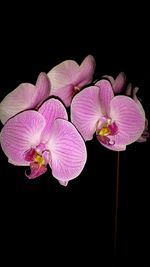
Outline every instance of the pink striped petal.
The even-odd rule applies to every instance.
[[[122,92],[125,86],[126,82],[126,76],[124,72],[123,72],[119,73],[119,74],[115,80],[113,84],[113,90],[115,94],[120,93]]]
[[[42,115],[35,111],[24,111],[9,120],[2,129],[0,139],[2,148],[7,157],[8,157],[9,161],[13,162],[14,165],[30,165],[28,164],[30,163],[25,160],[25,152],[29,150],[31,148],[35,146],[39,145],[41,138],[41,134],[45,126],[45,120]]]
[[[139,89],[138,87],[132,88],[132,84],[130,83],[127,87],[127,89],[125,93],[126,95],[132,97],[134,101],[135,101],[141,111],[145,116],[145,112],[142,105],[137,96],[138,95],[136,95]]]
[[[143,116],[145,116],[145,112],[142,105],[137,96],[138,95],[136,95],[139,89],[138,87],[132,88],[132,84],[129,84],[126,91],[126,95],[132,96],[133,98],[133,99],[139,108],[140,110],[143,114]],[[147,118],[145,122],[145,127],[144,131],[141,136],[137,141],[138,142],[146,142],[150,135],[149,136],[148,129],[148,123]]]
[[[46,74],[45,73],[41,73],[38,78],[37,81],[36,86],[33,85],[29,83],[23,83],[20,85],[14,90],[6,96],[0,104],[0,119],[4,125],[9,118],[10,118],[17,114],[18,113],[27,109],[30,109],[35,108],[38,106],[49,96],[50,92],[50,83],[48,78]]]
[[[104,79],[101,80],[94,84],[100,88],[99,93],[100,101],[101,105],[101,109],[103,114],[104,115],[109,117],[110,109],[110,103],[112,99],[114,96],[113,90],[110,82]]]
[[[68,120],[68,117],[67,112],[64,106],[59,100],[52,98],[43,103],[43,105],[39,108],[38,112],[42,114],[45,119],[46,123],[46,127],[44,129],[42,133],[42,141],[45,142],[48,140],[51,133],[51,129],[54,123],[54,122],[57,118],[61,118],[67,120]]]
[[[6,121],[13,116],[22,111],[29,108],[30,108],[34,107],[32,106],[35,93],[35,86],[29,83],[22,83],[14,90],[5,97],[0,104],[0,119],[3,124],[5,124]]]
[[[143,113],[138,107],[136,103],[130,98],[126,96],[117,96],[112,99],[111,104],[111,110],[110,114],[113,121],[115,121],[118,128],[118,133],[114,136],[109,136],[111,141],[115,141],[115,144],[120,146],[130,144],[134,142],[140,137],[143,132],[145,124],[145,117]]]
[[[67,60],[63,62],[56,66],[50,71],[49,70],[48,76],[51,82],[51,93],[52,95],[56,93],[58,89],[70,84],[71,84],[78,72],[79,66],[75,61],[71,60]]]
[[[67,108],[68,107],[69,107],[71,103],[74,93],[74,85],[72,84],[68,84],[70,85],[67,85],[63,87],[62,87],[57,90],[56,91],[54,95],[55,96],[59,97],[63,102]]]
[[[47,147],[51,153],[51,160],[50,165],[52,169],[52,173],[55,178],[62,182],[66,182],[72,179],[73,179],[79,175],[83,169],[86,162],[87,156],[86,147],[84,142],[82,138],[74,126],[69,122],[65,120],[61,119],[56,119],[54,123],[49,141],[47,144]]]
[[[99,92],[100,90],[98,86],[92,86],[87,88],[86,88],[75,96],[72,101],[71,106],[71,120],[73,124],[74,124],[81,134],[85,140],[91,140],[96,130],[96,126],[98,122],[98,121],[102,115],[101,111],[100,104]]]
[[[41,72],[38,77],[35,87],[36,87],[35,90],[35,99],[33,99],[33,103],[32,105],[33,107],[37,107],[40,106],[40,105],[45,99],[49,97],[50,93],[50,87],[51,87],[49,78],[48,77],[46,74],[47,73]]]
[[[96,63],[94,57],[90,55],[88,55],[83,61],[79,68],[79,72],[75,80],[74,79],[74,84],[77,86],[81,87],[84,86],[89,83],[92,82],[93,77],[96,65]]]

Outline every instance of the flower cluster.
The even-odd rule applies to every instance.
[[[131,84],[126,87],[126,78],[124,73],[120,73],[115,80],[110,76],[105,75],[97,83],[92,83],[94,73],[96,64],[94,57],[90,55],[85,58],[80,66],[74,60],[67,60],[56,66],[46,74],[41,72],[38,77],[35,85],[28,83],[23,83],[5,97],[0,104],[0,119],[3,125],[0,136],[0,141],[2,149],[7,157],[9,163],[19,166],[29,166],[30,170],[24,173],[29,179],[33,179],[41,175],[47,171],[48,166],[52,169],[52,174],[62,185],[66,186],[69,181],[79,176],[85,165],[87,158],[87,153],[85,141],[92,139],[95,133],[98,140],[101,144],[109,149],[116,151],[126,150],[126,146],[136,141],[143,142],[149,137],[148,128],[148,123],[142,106],[136,95],[138,88],[133,88]],[[69,120],[66,108],[70,107],[70,111],[71,123]]]

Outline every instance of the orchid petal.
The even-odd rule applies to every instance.
[[[72,101],[71,108],[71,120],[73,124],[74,124],[81,134],[85,140],[91,140],[96,130],[96,126],[98,121],[102,114],[101,111],[100,106],[99,91],[100,91],[99,87],[95,86],[91,86],[91,87],[86,88],[74,97]]]
[[[63,62],[56,66],[51,70],[50,70],[48,74],[47,74],[51,82],[51,93],[52,95],[56,93],[58,89],[63,87],[69,84],[71,84],[74,78],[77,74],[78,72],[79,66],[75,61],[71,60],[67,60]]]
[[[110,114],[113,121],[115,121],[118,128],[118,133],[114,136],[108,136],[111,138],[109,139],[114,141],[116,145],[126,145],[130,144],[134,142],[140,137],[143,132],[145,125],[145,117],[143,113],[138,107],[136,103],[130,98],[126,96],[117,96],[112,99],[111,104],[111,110]]]
[[[141,103],[136,95],[139,89],[140,88],[136,87],[133,89],[133,99],[136,103],[143,114],[145,117],[145,112]]]
[[[126,91],[126,95],[132,96],[133,99],[142,113],[143,113],[143,116],[145,116],[145,112],[142,105],[137,96],[138,95],[136,95],[139,89],[138,87],[132,88],[132,84],[130,83],[128,86]],[[148,122],[146,118],[145,123],[145,128],[142,134],[138,140],[136,141],[140,143],[142,142],[146,142],[147,140],[148,137],[149,139],[148,126]]]
[[[41,72],[38,77],[35,87],[36,87],[35,90],[35,97],[34,101],[32,105],[35,107],[39,106],[45,99],[49,97],[50,93],[50,87],[51,87],[49,78],[48,77],[46,74],[47,73]]]
[[[74,85],[72,84],[68,84],[70,85],[67,85],[63,87],[62,87],[57,90],[56,91],[54,95],[55,96],[59,97],[63,102],[67,108],[68,107],[69,107],[71,103],[73,97],[74,91]]]
[[[29,150],[31,148],[37,146],[40,142],[41,134],[45,126],[45,120],[43,116],[37,112],[35,111],[25,111],[21,113],[20,113],[14,117],[9,120],[2,129],[0,139],[2,148],[7,157],[8,157],[9,161],[14,162],[14,165],[30,165],[28,164],[30,163],[25,160],[25,152]]]
[[[105,115],[109,117],[110,109],[110,103],[112,99],[114,96],[113,90],[110,82],[104,79],[101,80],[94,84],[100,88],[99,93],[101,109],[104,116]]]
[[[115,80],[113,84],[113,90],[115,94],[120,93],[123,91],[126,81],[126,76],[124,72],[123,72],[119,73],[119,74]]]
[[[4,125],[7,120],[15,115],[20,112],[25,110],[35,108],[39,105],[49,96],[50,92],[50,83],[48,78],[46,74],[41,72],[37,80],[36,86],[33,85],[29,83],[24,83],[20,84],[17,88],[7,95],[0,104],[0,119]]]
[[[96,64],[94,57],[90,55],[88,55],[83,61],[79,68],[79,72],[74,82],[74,84],[80,87],[81,87],[91,82],[92,82],[93,76],[95,70]]]
[[[42,141],[45,142],[48,140],[51,133],[51,129],[54,123],[54,122],[57,118],[61,118],[67,120],[68,120],[68,117],[67,112],[64,106],[59,100],[52,98],[43,103],[43,105],[39,108],[38,112],[42,114],[45,119],[46,123],[46,127],[44,129],[42,133]]]
[[[86,147],[84,142],[81,136],[73,125],[69,122],[65,120],[61,119],[56,119],[53,126],[51,130],[51,135],[49,140],[47,144],[47,147],[51,153],[51,157],[50,166],[52,169],[52,173],[54,177],[60,181],[65,182],[66,182],[78,176],[81,172],[86,162],[87,156]]]
[[[136,95],[139,89],[138,87],[132,88],[132,84],[130,83],[127,87],[127,89],[125,93],[126,95],[132,97],[133,99],[136,103],[141,111],[144,115],[145,117],[145,112],[142,105],[137,96],[138,95]]]
[[[3,124],[10,118],[20,112],[29,108],[32,108],[33,106],[33,102],[35,91],[35,86],[29,83],[22,83],[14,90],[5,97],[0,104],[0,119]]]

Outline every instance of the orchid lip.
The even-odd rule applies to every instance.
[[[108,116],[103,116],[97,123],[97,128],[96,132],[98,140],[103,143],[109,145],[114,145],[115,143],[115,141],[111,140],[110,139],[108,136],[116,135],[118,131],[118,128],[115,122],[112,122],[112,119],[107,117]]]
[[[33,179],[41,175],[47,171],[47,164],[49,163],[50,153],[48,150],[46,150],[45,144],[42,143],[40,144],[34,148],[29,149],[25,154],[25,161],[26,159],[29,163],[30,161],[30,170],[32,171],[28,175],[26,171],[25,174],[29,179]]]

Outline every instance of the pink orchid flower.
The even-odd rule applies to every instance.
[[[82,87],[86,85],[92,81],[96,63],[95,62],[95,58],[94,60],[93,56],[89,55],[83,61],[80,66],[75,61],[71,60],[67,60],[54,67],[48,74],[49,79],[50,77],[51,85],[51,95],[53,95],[57,96],[63,101],[66,106],[66,107],[70,106],[73,96],[77,93],[82,89]]]
[[[96,131],[97,138],[100,143],[109,149],[118,151],[125,150],[126,146],[136,141],[141,135],[144,129],[145,117],[143,113],[139,108],[133,99],[127,96],[114,96],[113,90],[110,82],[104,79],[99,81],[96,85],[86,88],[73,98],[71,106],[71,119],[73,123],[79,131],[85,140],[91,140],[93,137],[93,135]]]
[[[108,79],[111,83],[114,93],[114,94],[123,93],[123,91],[125,95],[132,97],[134,101],[135,101],[138,106],[145,116],[145,112],[141,103],[136,95],[139,89],[138,87],[132,87],[132,86],[131,82],[127,87],[125,90],[126,80],[126,75],[122,72],[121,71],[115,80],[112,76],[105,75],[103,77]],[[148,137],[150,137],[150,133],[148,131],[148,120],[145,118],[145,127],[143,132],[141,136],[137,141],[138,142],[146,142]]]
[[[20,112],[27,109],[37,108],[49,95],[50,93],[50,83],[49,79],[45,73],[40,73],[40,75],[39,75],[35,86],[29,83],[23,83],[21,84],[14,90],[5,97],[0,104],[0,119],[3,124],[10,118]]]
[[[80,174],[86,162],[87,155],[85,143],[83,139],[74,126],[67,120],[68,118],[66,110],[62,103],[56,99],[50,99],[45,101],[38,111],[32,110],[23,111],[7,121],[7,122],[2,129],[0,139],[2,148],[7,157],[9,162],[15,165],[22,166],[30,166],[30,173],[26,172],[26,176],[30,179],[33,179],[41,175],[47,171],[48,163],[52,170],[52,174],[61,184],[66,186],[69,180],[72,180]]]

